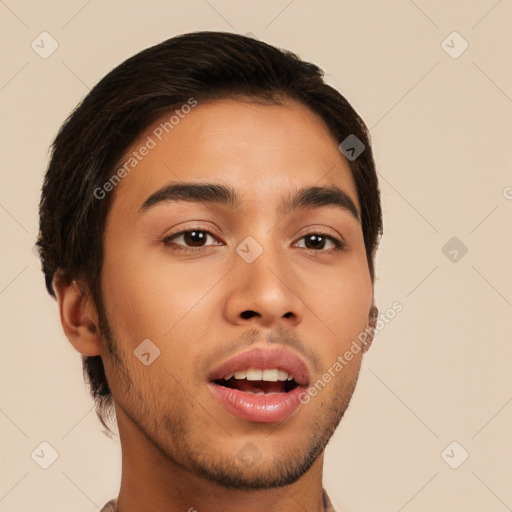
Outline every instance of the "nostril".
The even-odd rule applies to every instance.
[[[241,315],[243,319],[248,319],[253,317],[254,316],[258,316],[258,313],[255,312],[251,310],[247,310],[243,312],[242,311]]]
[[[285,314],[284,313],[283,317],[288,318],[292,317],[293,315],[293,313],[291,312],[289,312]]]

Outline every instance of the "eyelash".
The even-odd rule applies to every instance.
[[[180,236],[191,232],[198,231],[205,233],[215,238],[218,238],[208,229],[200,226],[197,226],[172,234],[163,239],[162,242],[166,245],[172,248],[172,250],[181,251],[190,253],[193,252],[197,252],[205,248],[203,247],[190,248],[172,242],[173,239]],[[335,252],[342,251],[347,248],[347,243],[333,236],[326,233],[321,230],[317,230],[305,234],[299,238],[299,240],[312,235],[320,235],[331,241],[335,247],[331,249],[304,249],[308,252],[316,255],[324,253],[327,254]]]

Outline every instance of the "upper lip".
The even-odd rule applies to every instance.
[[[270,349],[262,348],[253,348],[253,349],[237,355],[215,368],[210,374],[208,378],[212,381],[221,379],[225,376],[235,372],[251,368],[264,370],[276,368],[286,372],[294,377],[295,382],[300,386],[308,387],[310,381],[308,368],[302,359],[287,349],[283,348]]]

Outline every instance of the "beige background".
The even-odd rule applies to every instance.
[[[94,512],[118,492],[120,472],[119,438],[109,439],[103,434],[82,380],[80,360],[61,332],[56,305],[45,292],[42,275],[32,249],[37,233],[37,205],[50,142],[66,116],[95,83],[121,61],[144,48],[182,32],[206,29],[251,33],[262,40],[293,50],[323,67],[333,83],[346,95],[371,128],[383,199],[385,231],[378,259],[377,300],[382,312],[399,300],[405,309],[380,332],[365,361],[353,402],[326,452],[325,485],[340,512],[512,511],[512,342],[509,329],[512,317],[512,176],[509,153],[512,137],[511,0],[480,0],[451,2],[427,0],[373,1],[223,1],[28,1],[0,0],[2,59],[0,70],[1,140],[0,236],[2,247],[0,272],[1,378],[0,426],[1,432],[0,511]],[[30,456],[43,440],[60,454],[56,461],[45,471]],[[44,60],[30,46],[42,31],[48,31],[60,47]],[[453,237],[458,237],[459,252],[446,255],[441,248]],[[457,58],[451,57],[464,43],[454,35],[441,44],[455,30],[470,46]],[[457,469],[450,468],[460,459],[465,449],[470,457]],[[462,446],[443,451],[454,440]],[[461,258],[460,243],[469,249]]]

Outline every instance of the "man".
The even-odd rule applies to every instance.
[[[102,509],[120,512],[215,511],[333,511],[322,485],[323,451],[346,410],[355,387],[362,358],[372,340],[377,310],[374,304],[374,258],[382,228],[380,194],[366,126],[342,95],[323,82],[321,69],[291,54],[245,36],[225,33],[201,32],[178,36],[131,57],[101,80],[64,124],[54,142],[52,156],[42,189],[39,244],[47,290],[57,298],[63,330],[74,348],[82,355],[85,374],[102,424],[115,417],[122,447],[122,476],[119,495]],[[351,348],[351,360],[339,358]]]

